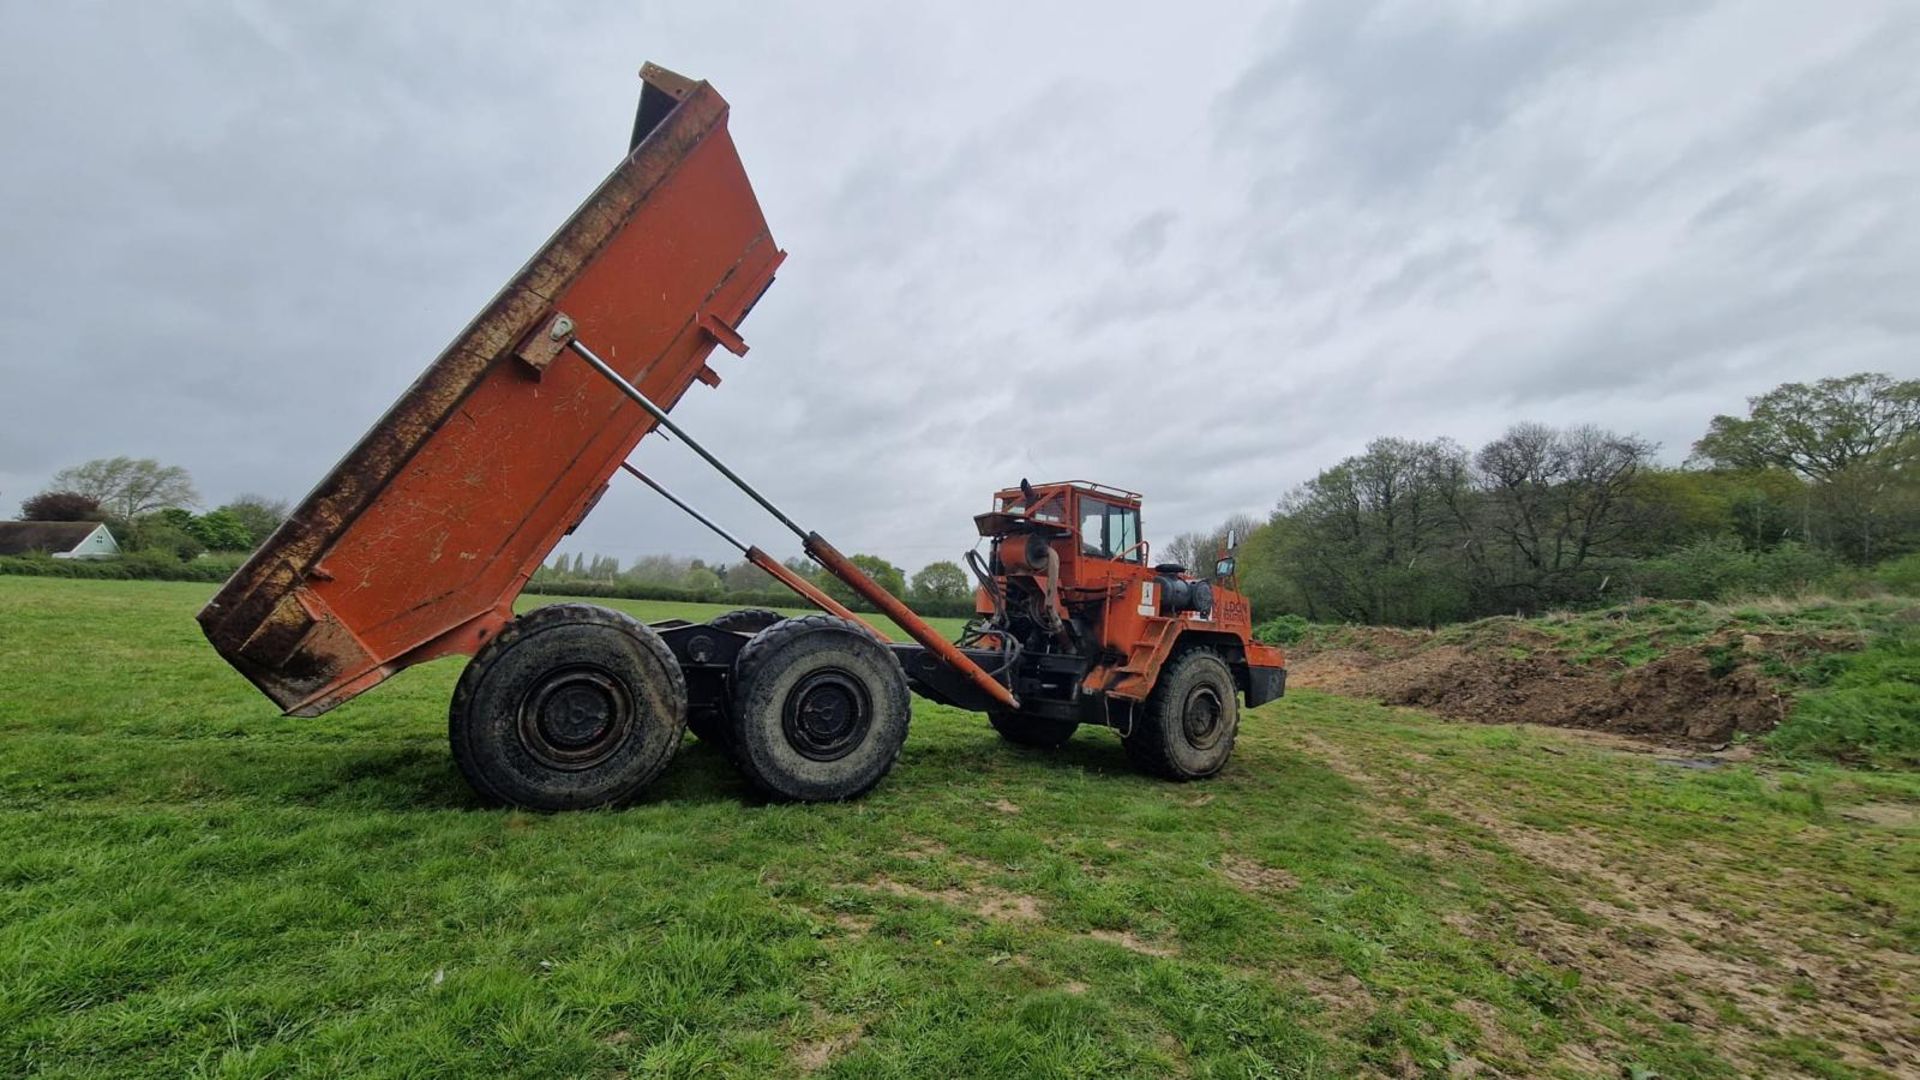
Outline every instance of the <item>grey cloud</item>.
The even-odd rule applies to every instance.
[[[1524,5],[1500,14],[1430,4],[1317,0],[1298,6],[1278,30],[1280,44],[1241,76],[1219,110],[1224,137],[1230,140],[1275,136],[1274,119],[1299,116],[1284,100],[1301,96],[1318,129],[1316,147],[1325,163],[1338,163],[1340,179],[1390,191],[1418,182],[1463,142],[1500,125],[1522,96],[1541,83],[1609,60],[1614,52],[1705,5],[1649,0],[1633,3]]]
[[[1457,242],[1438,249],[1412,253],[1385,279],[1368,290],[1364,301],[1367,307],[1397,307],[1422,294],[1438,301],[1448,301],[1475,287],[1488,285],[1489,277],[1479,262],[1484,249],[1479,244]]]
[[[279,6],[207,1],[182,7],[17,5],[0,17],[14,50],[0,74],[0,131],[18,152],[1,175],[0,513],[63,465],[124,451],[186,464],[213,501],[249,490],[296,497],[317,479],[596,182],[622,151],[642,58],[711,80],[733,103],[732,130],[788,263],[744,329],[753,352],[715,360],[726,384],[689,393],[675,415],[792,512],[842,545],[914,566],[971,545],[969,518],[999,485],[1071,474],[1144,490],[1155,539],[1271,507],[1285,490],[1378,434],[1486,439],[1518,419],[1590,420],[1660,440],[1676,459],[1711,414],[1784,379],[1872,367],[1913,371],[1920,261],[1920,93],[1908,71],[1920,20],[1909,5],[1753,3],[1437,7],[1418,3],[1224,5],[1202,22],[1147,7],[928,9],[872,4],[638,10],[626,4],[538,5]],[[725,557],[725,549],[638,487],[617,485],[567,548],[632,556],[664,550]],[[745,536],[788,550],[766,518],[673,444],[649,440],[637,461]]]
[[[1168,231],[1177,217],[1171,211],[1161,210],[1144,215],[1127,228],[1118,239],[1116,245],[1120,257],[1129,267],[1136,267],[1153,259],[1166,248]]]

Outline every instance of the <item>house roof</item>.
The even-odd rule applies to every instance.
[[[72,522],[0,521],[0,555],[16,555],[34,551],[53,553],[69,551],[87,538],[101,523],[92,521]]]

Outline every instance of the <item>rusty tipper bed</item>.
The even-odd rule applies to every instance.
[[[561,354],[549,326],[562,311],[607,362],[654,400],[669,408],[696,381],[719,383],[707,361],[716,344],[744,354],[736,328],[771,281],[783,257],[773,240],[727,130],[728,105],[713,88],[648,65],[630,154],[198,615],[201,626],[219,653],[292,716],[317,716],[417,661],[473,652],[508,625],[518,591],[562,536],[578,523],[654,421],[588,367]]]

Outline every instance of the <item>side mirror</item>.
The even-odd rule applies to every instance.
[[[1235,559],[1230,556],[1218,560],[1215,567],[1214,578],[1221,579],[1233,576],[1235,569]]]

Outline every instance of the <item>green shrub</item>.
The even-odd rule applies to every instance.
[[[1874,569],[1872,576],[1876,583],[1892,593],[1909,596],[1920,596],[1920,552],[1882,563]]]
[[[1634,593],[1647,598],[1717,600],[1735,597],[1798,593],[1836,574],[1841,565],[1829,555],[1798,544],[1784,543],[1765,551],[1750,551],[1728,537],[1707,538],[1660,556],[1637,560],[1623,569],[1621,575]]]
[[[205,551],[207,547],[184,527],[176,524],[178,516],[186,512],[170,510],[138,521],[124,533],[126,548],[130,555],[146,552],[163,552],[177,561],[191,560]]]
[[[1263,622],[1254,628],[1253,635],[1256,640],[1273,645],[1293,645],[1302,639],[1311,627],[1311,623],[1303,617],[1295,614],[1285,614]]]
[[[173,579],[187,569],[187,563],[169,548],[161,547],[151,547],[128,553],[116,560],[99,560],[103,570],[111,568],[120,570],[127,578]]]
[[[195,569],[200,572],[217,574],[219,580],[223,580],[239,569],[250,558],[250,553],[242,551],[209,552],[193,561]]]
[[[1791,755],[1827,757],[1852,764],[1897,768],[1920,768],[1920,630],[1908,630],[1878,638],[1861,652],[1840,655],[1820,673],[1828,684],[1802,692],[1790,717],[1767,738],[1770,748]]]

